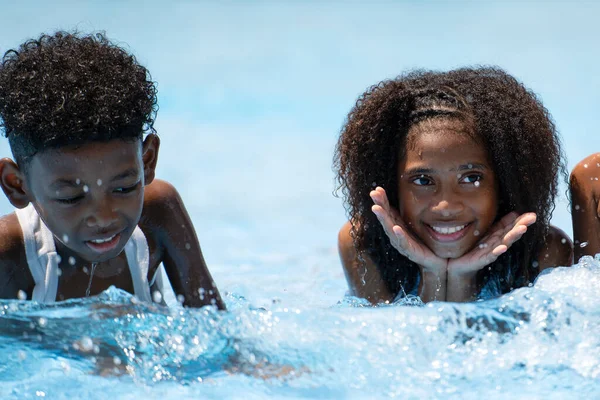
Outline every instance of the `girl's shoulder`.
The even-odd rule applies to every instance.
[[[557,227],[550,225],[543,245],[538,256],[539,270],[541,271],[547,268],[562,266],[571,266],[573,263],[573,243],[569,236],[564,231]]]

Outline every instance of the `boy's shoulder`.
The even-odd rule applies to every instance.
[[[145,187],[144,192],[144,202],[142,214],[139,223],[143,230],[152,232],[155,236],[158,234],[165,233],[169,234],[171,230],[181,226],[176,222],[181,218],[189,218],[182,199],[177,190],[171,183],[163,180],[155,179],[152,183]]]
[[[27,267],[27,262],[23,240],[23,234],[16,215],[13,211],[13,213],[0,217],[0,298],[16,298],[19,290],[29,291],[33,285],[33,278]]]
[[[546,268],[560,266],[571,266],[573,263],[573,243],[569,236],[564,231],[557,227],[550,225],[545,240],[545,244],[541,251],[539,262],[540,271]]]

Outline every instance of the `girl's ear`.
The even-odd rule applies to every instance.
[[[149,134],[145,139],[143,143],[142,152],[142,159],[144,166],[144,185],[148,185],[154,180],[155,176],[155,170],[157,163],[159,147],[160,147],[160,140],[156,134]]]
[[[3,191],[12,205],[17,208],[25,208],[30,202],[29,197],[24,189],[25,182],[24,175],[14,161],[8,158],[0,159],[0,185]]]

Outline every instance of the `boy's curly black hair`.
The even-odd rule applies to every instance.
[[[87,35],[65,32],[57,32],[52,35],[43,34],[38,39],[28,40],[16,49],[9,50],[4,54],[0,66],[0,125],[9,141],[14,156],[18,164],[23,168],[28,158],[45,149],[82,144],[95,141],[106,141],[117,138],[129,140],[142,137],[145,132],[154,132],[153,125],[157,109],[156,88],[150,77],[148,70],[139,64],[134,56],[111,42],[101,33]]]
[[[550,115],[535,95],[509,74],[496,67],[459,68],[450,72],[414,71],[372,86],[360,96],[347,118],[336,147],[334,166],[352,226],[351,233],[359,255],[368,254],[378,267],[391,293],[397,294],[404,289],[409,290],[415,286],[419,272],[418,266],[400,254],[393,248],[371,208],[373,203],[368,193],[377,185],[384,188],[392,205],[399,203],[397,169],[398,161],[403,155],[409,129],[413,125],[428,118],[451,118],[470,122],[474,128],[474,139],[485,146],[498,182],[499,204],[498,219],[512,211],[520,213],[533,212],[537,213],[537,222],[529,228],[526,234],[488,268],[484,268],[477,277],[481,284],[493,275],[499,278],[503,293],[532,281],[538,274],[536,258],[545,240],[558,189],[559,172],[566,179],[567,175],[559,138]]]

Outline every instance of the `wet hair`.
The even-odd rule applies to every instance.
[[[76,32],[57,32],[52,35],[43,34],[37,39],[28,40],[15,49],[6,51],[0,63],[0,127],[8,139],[14,157],[21,168],[25,167],[30,157],[46,149],[75,146],[97,141],[108,141],[113,139],[134,140],[142,137],[144,133],[154,132],[153,125],[157,110],[156,87],[147,69],[140,65],[135,57],[122,48],[112,43],[101,33],[83,35]]]
[[[343,127],[335,151],[334,166],[352,228],[351,233],[359,258],[364,264],[364,254],[368,255],[377,266],[390,292],[396,295],[403,290],[410,291],[417,283],[420,268],[394,249],[371,209],[373,202],[368,193],[377,186],[384,187],[391,205],[399,204],[397,166],[406,149],[409,129],[421,121],[440,118],[456,119],[473,128],[472,137],[486,149],[497,180],[499,199],[498,219],[512,211],[519,213],[532,212],[537,213],[537,222],[530,226],[526,234],[494,262],[477,273],[480,285],[494,276],[500,284],[500,290],[505,293],[516,287],[527,285],[537,276],[537,257],[545,241],[561,175],[566,179],[566,170],[560,142],[555,126],[548,112],[534,94],[513,77],[497,67],[461,68],[450,72],[414,71],[372,86],[358,98]]]

